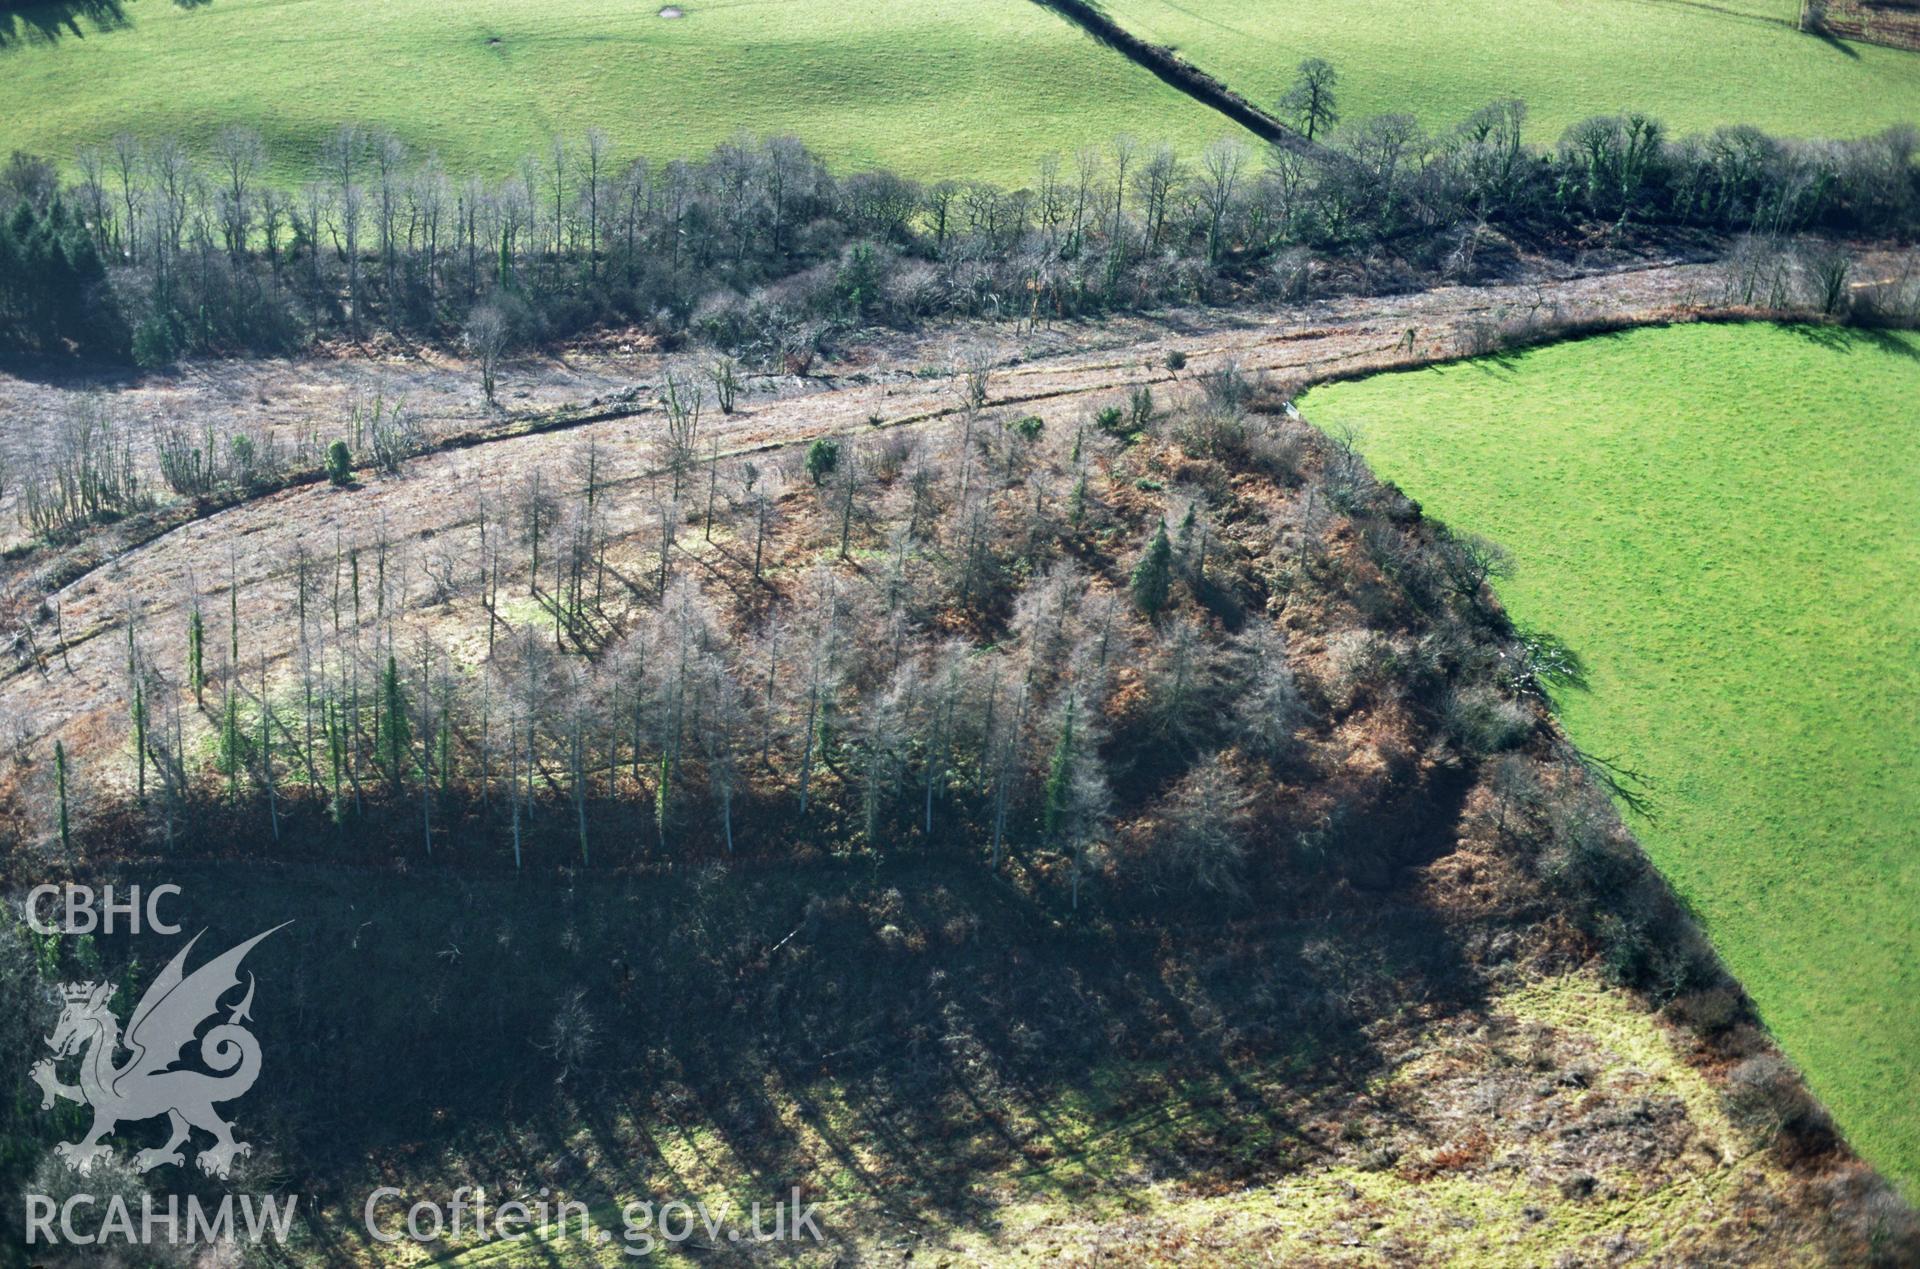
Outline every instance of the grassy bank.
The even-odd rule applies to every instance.
[[[1584,748],[1649,776],[1653,816],[1634,823],[1653,857],[1697,908],[1725,957],[1858,1148],[1911,1191],[1920,1180],[1920,1118],[1907,1095],[1920,1075],[1920,943],[1912,791],[1920,774],[1920,675],[1913,660],[1920,622],[1912,581],[1920,567],[1920,517],[1910,496],[1920,478],[1920,339],[1911,336],[1739,325],[1643,331],[1328,388],[1310,395],[1307,412],[1321,427],[1354,426],[1373,465],[1446,522],[1493,536],[1514,552],[1518,571],[1499,588],[1516,619],[1562,636],[1587,661],[1587,689],[1562,692],[1565,725]]]

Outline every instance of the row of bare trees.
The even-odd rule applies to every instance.
[[[1532,234],[1608,224],[1685,225],[1776,235],[1811,227],[1891,235],[1911,226],[1919,203],[1911,128],[1851,142],[1791,142],[1739,127],[1674,141],[1655,119],[1633,114],[1581,121],[1549,150],[1528,145],[1521,102],[1495,102],[1452,129],[1432,132],[1407,115],[1384,115],[1344,125],[1309,91],[1298,106],[1330,129],[1319,152],[1263,151],[1228,137],[1193,155],[1124,137],[1039,161],[1033,182],[1013,190],[966,178],[921,183],[884,170],[835,175],[793,138],[731,140],[699,161],[635,158],[597,130],[554,141],[502,179],[457,173],[381,130],[344,124],[311,155],[272,155],[258,133],[229,126],[196,151],[175,138],[120,136],[80,152],[65,186],[50,163],[19,156],[0,178],[0,204],[70,205],[113,270],[139,356],[164,359],[189,348],[244,348],[296,341],[304,329],[394,327],[446,335],[486,305],[508,341],[539,338],[618,316],[701,333],[769,362],[793,355],[835,322],[877,318],[906,322],[936,311],[1035,317],[1208,294],[1221,275],[1272,286],[1269,262],[1299,248],[1342,253],[1401,239],[1498,225]]]

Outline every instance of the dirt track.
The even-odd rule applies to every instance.
[[[294,600],[290,560],[297,543],[330,560],[337,539],[352,547],[385,535],[415,545],[421,558],[471,559],[477,511],[483,503],[501,507],[505,492],[538,466],[561,490],[574,487],[570,463],[589,436],[600,442],[614,535],[638,532],[652,509],[651,440],[661,417],[647,408],[628,417],[427,454],[408,463],[402,476],[343,491],[315,483],[246,502],[175,528],[85,574],[55,594],[68,644],[63,655],[50,617],[35,626],[40,662],[20,658],[0,679],[0,716],[11,720],[5,740],[40,739],[57,727],[81,756],[96,745],[120,743],[125,647],[119,636],[130,604],[157,662],[171,671],[184,663],[186,597],[197,584],[209,615],[209,645],[224,643],[229,568],[237,580],[249,648],[291,646]],[[1710,315],[1723,288],[1717,265],[1662,265],[1536,285],[1441,289],[1407,296],[1343,300],[1189,325],[1131,320],[993,335],[989,408],[1027,410],[1058,422],[1118,400],[1142,383],[1165,395],[1196,373],[1232,361],[1297,390],[1313,382],[1457,357],[1475,348],[1475,327],[1492,322],[1625,325]],[[706,431],[725,457],[762,453],[772,469],[797,463],[799,446],[823,435],[861,436],[950,416],[960,405],[955,376],[925,369],[952,365],[955,340],[982,338],[948,329],[885,351],[886,370],[843,365],[829,380],[768,385],[782,395],[750,398],[730,418],[712,414]],[[603,361],[567,373],[603,397],[622,391],[621,366]],[[447,393],[448,367],[391,370],[396,392],[430,383]],[[629,360],[624,385],[649,401],[660,358]],[[1189,358],[1180,374],[1166,370],[1166,354],[1177,349]],[[0,407],[25,390],[18,382],[0,382]],[[296,367],[261,368],[284,386]],[[245,402],[245,385],[223,391],[222,400]],[[318,377],[323,388],[343,373],[332,367]],[[540,397],[554,397],[551,377]]]

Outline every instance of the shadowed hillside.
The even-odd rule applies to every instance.
[[[1538,636],[1517,637],[1487,590],[1488,546],[1449,534],[1232,366],[1089,413],[995,411],[984,363],[946,426],[822,441],[779,458],[703,466],[693,412],[660,428],[649,479],[604,487],[590,446],[560,471],[532,468],[488,516],[487,547],[447,558],[390,539],[294,559],[291,626],[233,623],[207,601],[183,668],[131,630],[137,738],[106,773],[21,753],[9,769],[15,886],[53,874],[181,884],[192,920],[232,939],[295,917],[259,954],[261,1044],[282,1057],[249,1109],[259,1152],[230,1183],[308,1196],[296,1254],[310,1261],[382,1260],[356,1213],[369,1187],[561,1192],[611,1220],[635,1198],[804,1194],[823,1203],[828,1243],[796,1254],[888,1259],[916,1246],[994,1258],[1044,1244],[1078,1260],[1119,1239],[1150,1260],[1250,1254],[1277,1236],[1232,1199],[1294,1214],[1294,1251],[1353,1246],[1385,1259],[1429,1249],[1523,1260],[1628,1241],[1665,1257],[1768,1260],[1789,1244],[1835,1264],[1900,1253],[1908,1214],[1848,1155],[1612,813],[1601,780],[1546,716],[1540,684],[1570,670]],[[5,969],[23,1000],[43,977],[139,979],[139,939],[28,944],[14,931]],[[27,1178],[68,1120],[20,1104],[8,1124],[13,1176]],[[23,1068],[52,1024],[38,1005],[5,1042]]]

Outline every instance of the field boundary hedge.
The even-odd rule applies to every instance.
[[[1095,39],[1156,76],[1161,81],[1223,115],[1265,140],[1302,154],[1318,154],[1320,147],[1216,78],[1192,64],[1167,47],[1147,42],[1124,28],[1087,0],[1034,0],[1041,6],[1073,23]]]
[[[1920,6],[1905,0],[1809,0],[1804,9],[1803,26],[1810,31],[1905,50],[1920,51]]]

